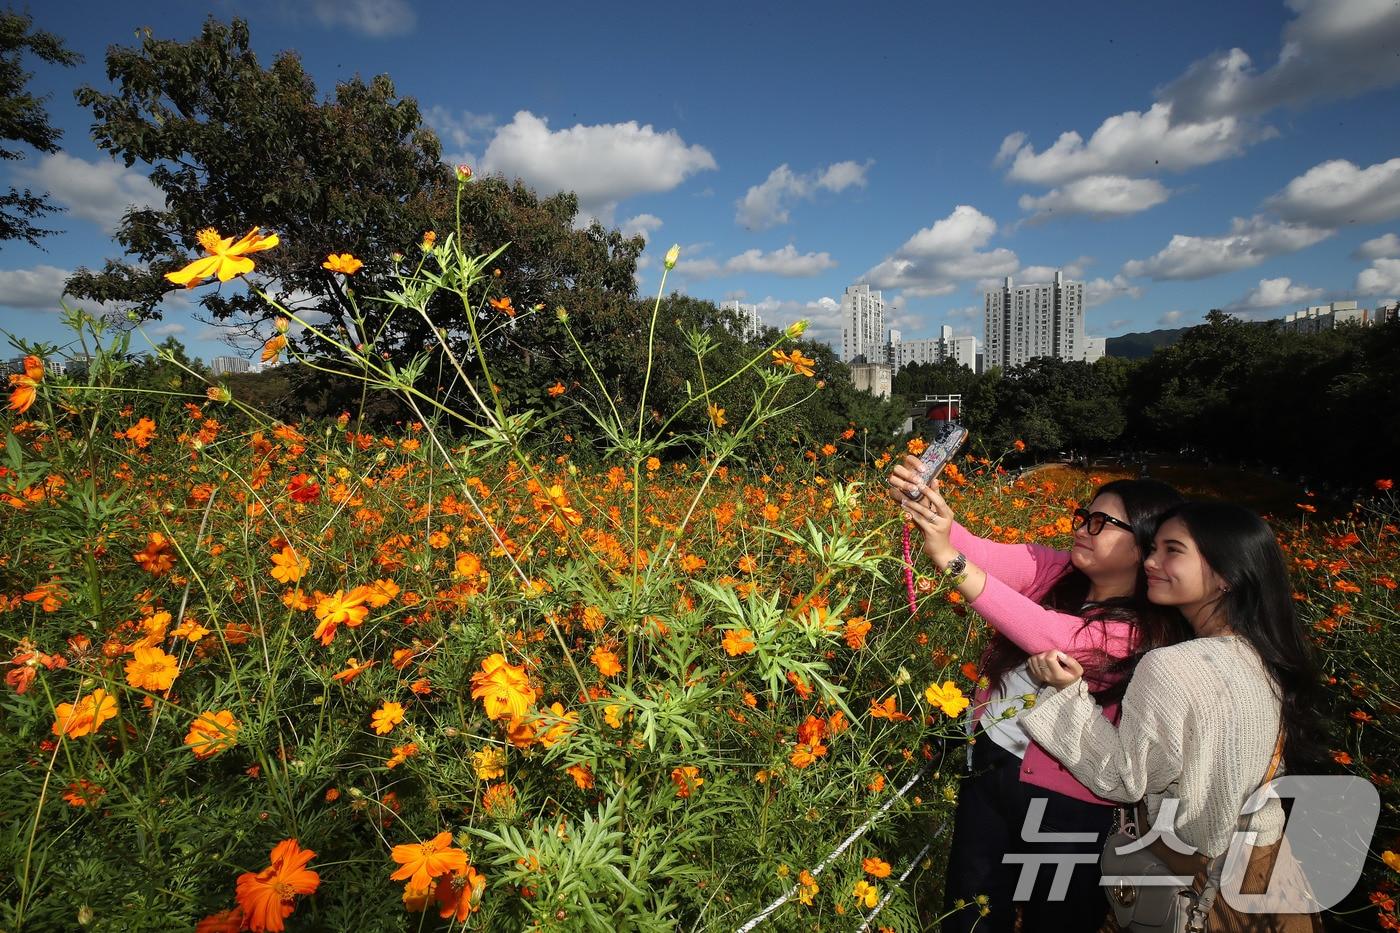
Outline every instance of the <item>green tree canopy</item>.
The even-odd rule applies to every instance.
[[[0,159],[19,160],[24,152],[7,144],[20,143],[43,153],[57,152],[61,132],[50,123],[44,99],[26,89],[33,74],[24,70],[22,58],[26,52],[47,63],[72,67],[82,58],[65,47],[59,37],[44,31],[31,31],[32,17],[8,10],[0,11]],[[55,232],[35,226],[34,220],[63,209],[49,202],[47,194],[37,195],[29,189],[19,190],[11,186],[6,192],[0,192],[0,242],[18,239],[37,246],[40,239]]]

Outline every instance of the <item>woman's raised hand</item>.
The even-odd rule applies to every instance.
[[[901,511],[924,533],[923,551],[940,567],[945,567],[959,552],[951,545],[950,536],[955,517],[952,509],[940,494],[938,480],[934,478],[925,489],[925,494],[915,500],[904,498],[900,500]]]
[[[1060,650],[1050,650],[1029,656],[1028,669],[1033,679],[1042,684],[1062,689],[1071,685],[1083,676],[1083,668],[1074,658]]]

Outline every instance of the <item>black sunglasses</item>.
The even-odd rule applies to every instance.
[[[1102,531],[1105,524],[1111,524],[1132,533],[1133,529],[1131,525],[1118,519],[1101,512],[1089,512],[1083,508],[1078,508],[1072,513],[1073,517],[1072,528],[1076,530],[1080,527],[1087,525],[1087,531],[1089,535],[1096,536]]]

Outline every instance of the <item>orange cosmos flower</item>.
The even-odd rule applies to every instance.
[[[333,681],[341,683],[348,683],[357,677],[366,670],[378,663],[372,659],[362,663],[358,662],[356,658],[351,657],[346,660],[346,668],[332,676]]]
[[[169,542],[161,532],[150,532],[148,536],[147,546],[141,551],[134,554],[134,559],[145,570],[154,576],[160,576],[170,571],[174,565],[174,557],[173,550]]]
[[[260,361],[264,363],[270,363],[275,361],[279,358],[281,353],[288,345],[287,337],[283,334],[279,333],[270,338],[264,345],[260,354]]]
[[[1376,479],[1374,483],[1376,489],[1379,491],[1390,491],[1393,487],[1393,480],[1389,478]],[[26,360],[26,366],[28,363],[28,357]]]
[[[284,920],[293,912],[295,895],[312,895],[319,886],[319,874],[304,867],[316,855],[313,850],[301,849],[296,839],[282,840],[272,851],[270,867],[256,873],[248,872],[240,875],[236,883],[236,899],[244,914],[245,928],[258,933],[265,931],[281,931],[285,929]]]
[[[158,647],[144,647],[135,649],[133,660],[126,662],[125,669],[127,680],[132,686],[151,691],[161,691],[169,689],[180,672],[177,659]]]
[[[863,871],[872,876],[878,878],[883,878],[887,877],[891,874],[892,868],[890,864],[878,858],[870,857],[863,859],[862,864]]]
[[[507,718],[515,720],[522,719],[537,699],[536,691],[531,687],[523,667],[511,666],[502,654],[493,654],[483,660],[480,671],[472,675],[472,699],[482,699],[488,718],[495,720]]]
[[[434,892],[434,898],[438,905],[440,918],[465,922],[471,914],[478,910],[483,896],[486,882],[485,877],[472,866],[468,864],[463,870],[439,877]]]
[[[359,585],[348,592],[339,589],[332,595],[319,594],[320,598],[315,608],[315,614],[319,624],[313,634],[324,645],[329,645],[334,638],[339,625],[344,624],[348,627],[357,627],[363,623],[370,609],[363,604],[369,595],[365,587]]]
[[[260,227],[255,227],[236,242],[231,238],[221,238],[216,230],[210,227],[200,231],[197,236],[199,243],[209,255],[193,262],[175,272],[168,273],[164,276],[174,284],[192,288],[204,279],[217,275],[221,282],[228,282],[231,278],[253,271],[255,267],[253,261],[247,258],[247,254],[264,250],[277,246],[279,241],[278,235],[259,236]]]
[[[547,389],[547,394],[552,398],[558,397],[566,392],[566,388],[561,382],[557,382]]]
[[[507,819],[514,816],[517,811],[517,797],[515,789],[509,783],[500,783],[489,786],[482,796],[482,806],[488,815],[497,818]]]
[[[333,254],[329,254],[326,261],[322,263],[322,267],[332,272],[348,275],[352,275],[362,268],[363,262],[349,253]]]
[[[453,847],[451,832],[443,831],[427,842],[421,843],[398,845],[392,848],[391,857],[402,866],[389,876],[391,880],[407,881],[406,888],[426,891],[436,877],[453,872],[464,872],[468,865],[465,851]]]
[[[237,933],[245,929],[243,909],[236,906],[232,909],[208,916],[198,922],[195,929],[195,933]]]
[[[851,618],[846,623],[844,637],[846,644],[853,650],[858,650],[864,647],[867,636],[871,628],[871,623],[862,617]]]
[[[38,356],[28,355],[24,359],[24,373],[10,375],[10,383],[13,387],[8,408],[22,414],[31,407],[37,396],[37,388],[45,373],[44,363]]]
[[[612,651],[599,647],[592,652],[591,660],[603,677],[612,677],[622,671],[617,655]]]
[[[703,785],[705,779],[698,776],[700,770],[695,766],[685,766],[672,769],[670,777],[677,789],[675,794],[679,798],[689,798],[696,789]]]
[[[812,764],[819,758],[827,754],[828,747],[818,742],[810,745],[803,743],[797,744],[790,757],[790,762],[796,769],[804,769]]]
[[[270,576],[282,583],[294,583],[300,581],[309,568],[309,560],[301,556],[290,546],[286,546],[271,557],[273,565]]]
[[[377,734],[384,735],[392,731],[396,725],[403,721],[404,713],[402,705],[396,702],[388,701],[372,714],[372,728]]]
[[[799,889],[798,898],[801,903],[808,906],[812,905],[814,896],[820,891],[819,886],[809,871],[804,869],[799,876]]]
[[[892,721],[907,721],[911,718],[898,710],[896,697],[891,696],[882,701],[876,701],[872,700],[869,714],[872,718],[881,719],[888,719]]]
[[[118,432],[117,437],[131,440],[140,448],[146,448],[157,434],[155,421],[147,417],[141,417],[136,424],[130,427],[123,432]]]
[[[386,768],[392,769],[403,763],[409,758],[417,754],[419,749],[415,742],[393,747],[392,757],[386,761]]]
[[[750,653],[756,649],[752,630],[745,628],[727,630],[723,639],[723,646],[725,650],[731,657],[735,657]]]
[[[217,712],[207,711],[195,719],[185,738],[185,742],[197,759],[206,759],[233,747],[236,743],[236,738],[240,724],[229,710],[222,710]]]
[[[574,764],[565,769],[566,771],[574,781],[580,790],[585,790],[592,789],[595,785],[595,779],[593,774],[587,766],[579,764]]]
[[[540,495],[540,489],[537,484],[532,484],[532,493],[536,510],[547,516],[546,520],[555,534],[562,534],[567,530],[566,521],[569,525],[578,526],[583,523],[583,516],[572,507],[569,499],[561,484],[554,484],[542,490],[544,495]]]
[[[511,298],[507,296],[500,299],[489,299],[488,304],[493,308],[513,318],[517,314],[517,309],[513,307]]]
[[[956,718],[968,706],[970,701],[963,695],[961,690],[951,681],[945,681],[941,688],[935,684],[931,684],[926,690],[924,695],[930,705],[938,707],[949,717]]]
[[[437,238],[436,231],[430,230],[424,233],[421,244],[421,248],[425,251],[429,250],[435,245]]]

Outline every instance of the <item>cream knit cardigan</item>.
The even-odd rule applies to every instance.
[[[1178,798],[1175,827],[1178,838],[1211,858],[1226,851],[1245,800],[1259,787],[1268,769],[1280,727],[1281,700],[1257,652],[1238,635],[1195,639],[1147,653],[1136,668],[1122,702],[1122,715],[1117,728],[1100,714],[1082,679],[1064,689],[1044,688],[1034,707],[1017,717],[1028,734],[1088,787],[1105,798],[1131,804],[1144,798],[1154,826],[1164,798]],[[1253,844],[1266,846],[1280,838],[1286,817],[1278,799],[1272,798],[1252,816],[1247,828],[1257,834]]]

